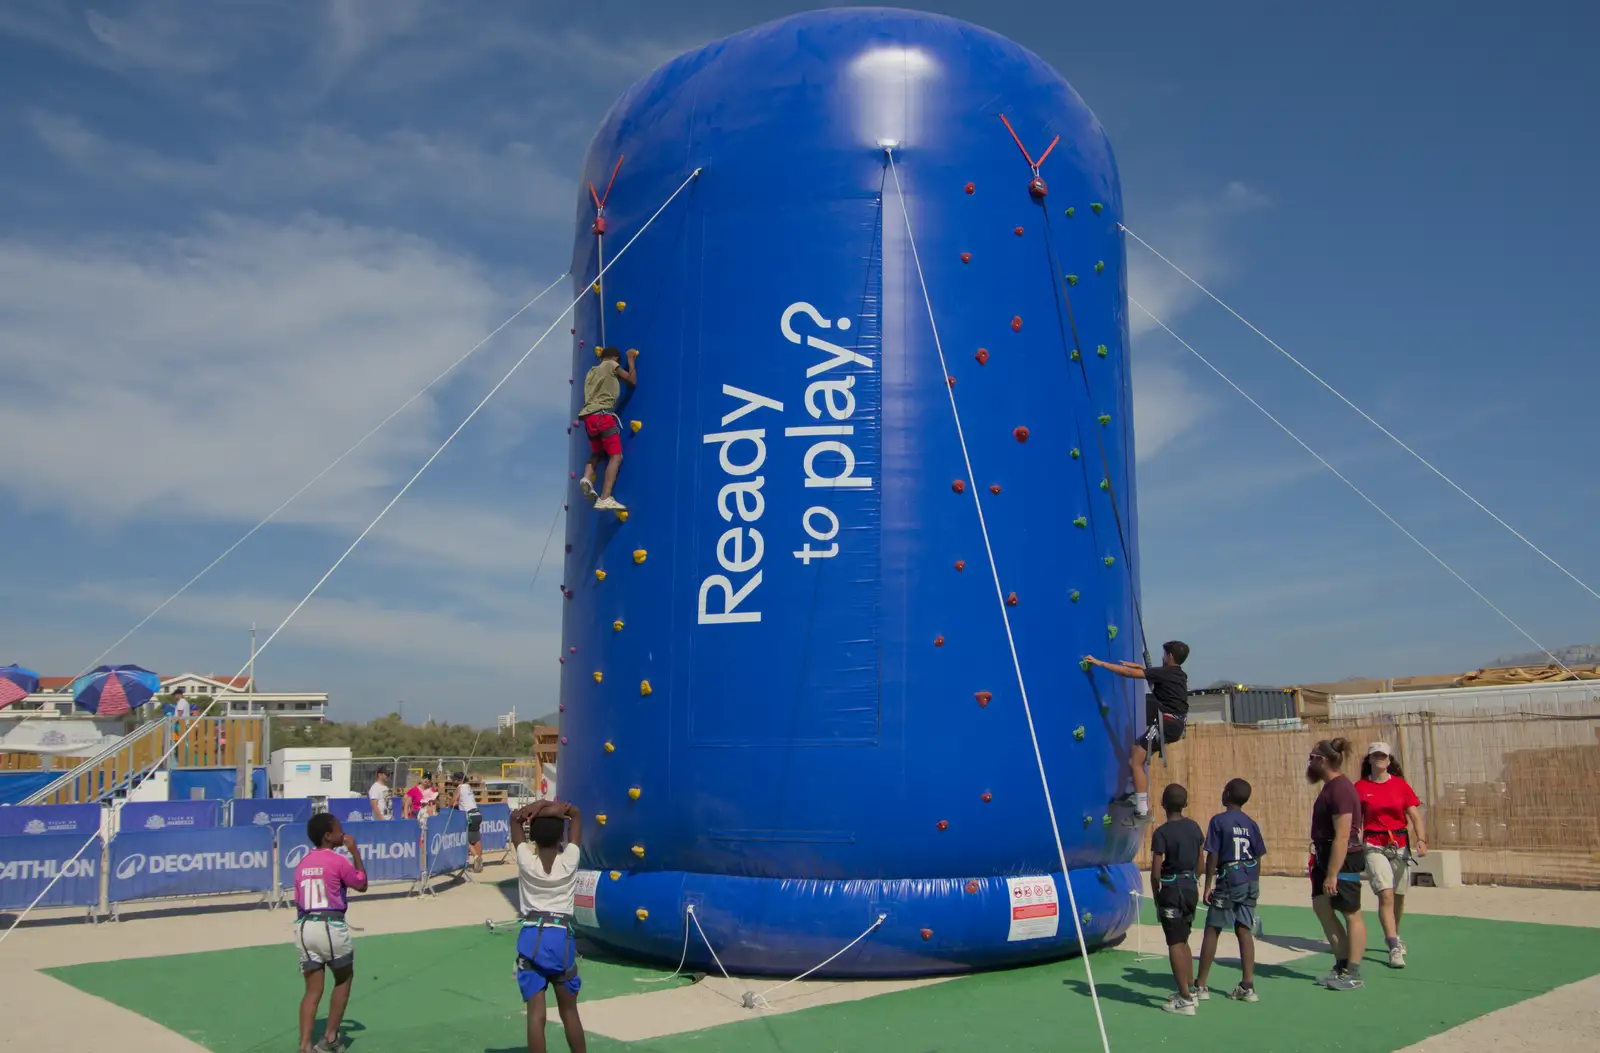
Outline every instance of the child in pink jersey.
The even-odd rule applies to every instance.
[[[312,816],[307,825],[307,835],[313,846],[295,868],[294,895],[297,909],[296,938],[306,988],[300,1007],[300,1053],[343,1053],[346,1047],[338,1034],[353,982],[353,944],[346,922],[347,890],[366,891],[367,878],[356,841],[344,832],[334,816],[324,813]],[[333,970],[335,984],[322,1040],[312,1047],[311,1036],[324,987],[324,969]],[[341,847],[349,853],[348,859],[337,850]]]

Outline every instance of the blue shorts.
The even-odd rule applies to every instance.
[[[575,996],[580,991],[576,942],[572,934],[561,926],[551,924],[542,926],[525,924],[520,931],[517,942],[517,982],[524,1002],[529,1001],[552,984],[558,984]]]
[[[1256,918],[1256,906],[1259,895],[1259,880],[1251,880],[1234,884],[1223,883],[1215,888],[1211,899],[1208,903],[1205,927],[1229,931],[1241,926],[1253,931]]]

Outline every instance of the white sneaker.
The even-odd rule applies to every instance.
[[[591,480],[587,478],[580,478],[578,485],[581,494],[588,500],[592,502],[596,501],[598,495]]]
[[[600,497],[595,505],[596,510],[619,511],[624,511],[626,506],[612,498],[608,497]]]
[[[1195,985],[1190,988],[1195,1001],[1200,1001],[1210,1000],[1211,994],[1208,986]]]
[[[1403,945],[1398,945],[1388,951],[1388,965],[1392,968],[1400,969],[1405,967],[1405,950]]]
[[[1232,1000],[1250,1003],[1255,1003],[1259,1001],[1259,997],[1254,987],[1246,987],[1241,983],[1227,996]]]
[[[1196,1001],[1192,998],[1185,998],[1175,993],[1161,1007],[1164,1012],[1180,1015],[1197,1016]]]

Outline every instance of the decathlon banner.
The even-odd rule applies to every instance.
[[[236,827],[243,826],[265,826],[276,827],[290,825],[304,826],[313,813],[313,801],[309,798],[274,798],[270,799],[236,799],[231,802],[231,825]]]
[[[118,822],[118,832],[159,831],[173,829],[211,829],[219,826],[220,802],[213,800],[177,801],[130,802],[122,806]]]
[[[433,818],[426,832],[427,847],[425,872],[428,876],[464,870],[467,864],[467,833],[464,813],[449,808]]]
[[[102,859],[102,843],[97,836],[87,848],[83,847],[87,837],[73,834],[37,834],[0,838],[0,909],[26,908],[60,874],[59,879],[40,902],[39,906],[95,906],[99,900],[99,878]]]
[[[483,851],[503,851],[509,845],[510,821],[511,810],[509,804],[487,804],[480,807],[481,823],[479,832]]]
[[[85,838],[100,831],[102,808],[99,804],[77,804],[73,805],[43,805],[0,807],[0,837],[23,835],[74,834],[79,837],[79,844]]]
[[[369,800],[366,796],[343,798],[328,798],[326,804],[326,812],[336,817],[343,824],[362,823],[376,821],[371,812]],[[396,814],[400,811],[398,794],[394,799]]]
[[[345,831],[356,838],[370,885],[397,882],[414,882],[422,877],[421,856],[421,825],[416,819],[365,824],[358,828]],[[279,833],[280,888],[292,889],[295,869],[312,847],[303,832],[286,826]],[[348,857],[349,853],[340,848],[340,853]]]
[[[274,835],[269,827],[238,827],[213,829],[189,829],[120,833],[111,843],[109,868],[108,901],[115,903],[142,899],[241,892],[269,892],[274,888],[272,862]]]

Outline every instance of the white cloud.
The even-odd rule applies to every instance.
[[[1214,403],[1195,388],[1191,374],[1167,363],[1136,358],[1134,366],[1133,395],[1136,459],[1142,462],[1152,457],[1188,431],[1214,407]]]

